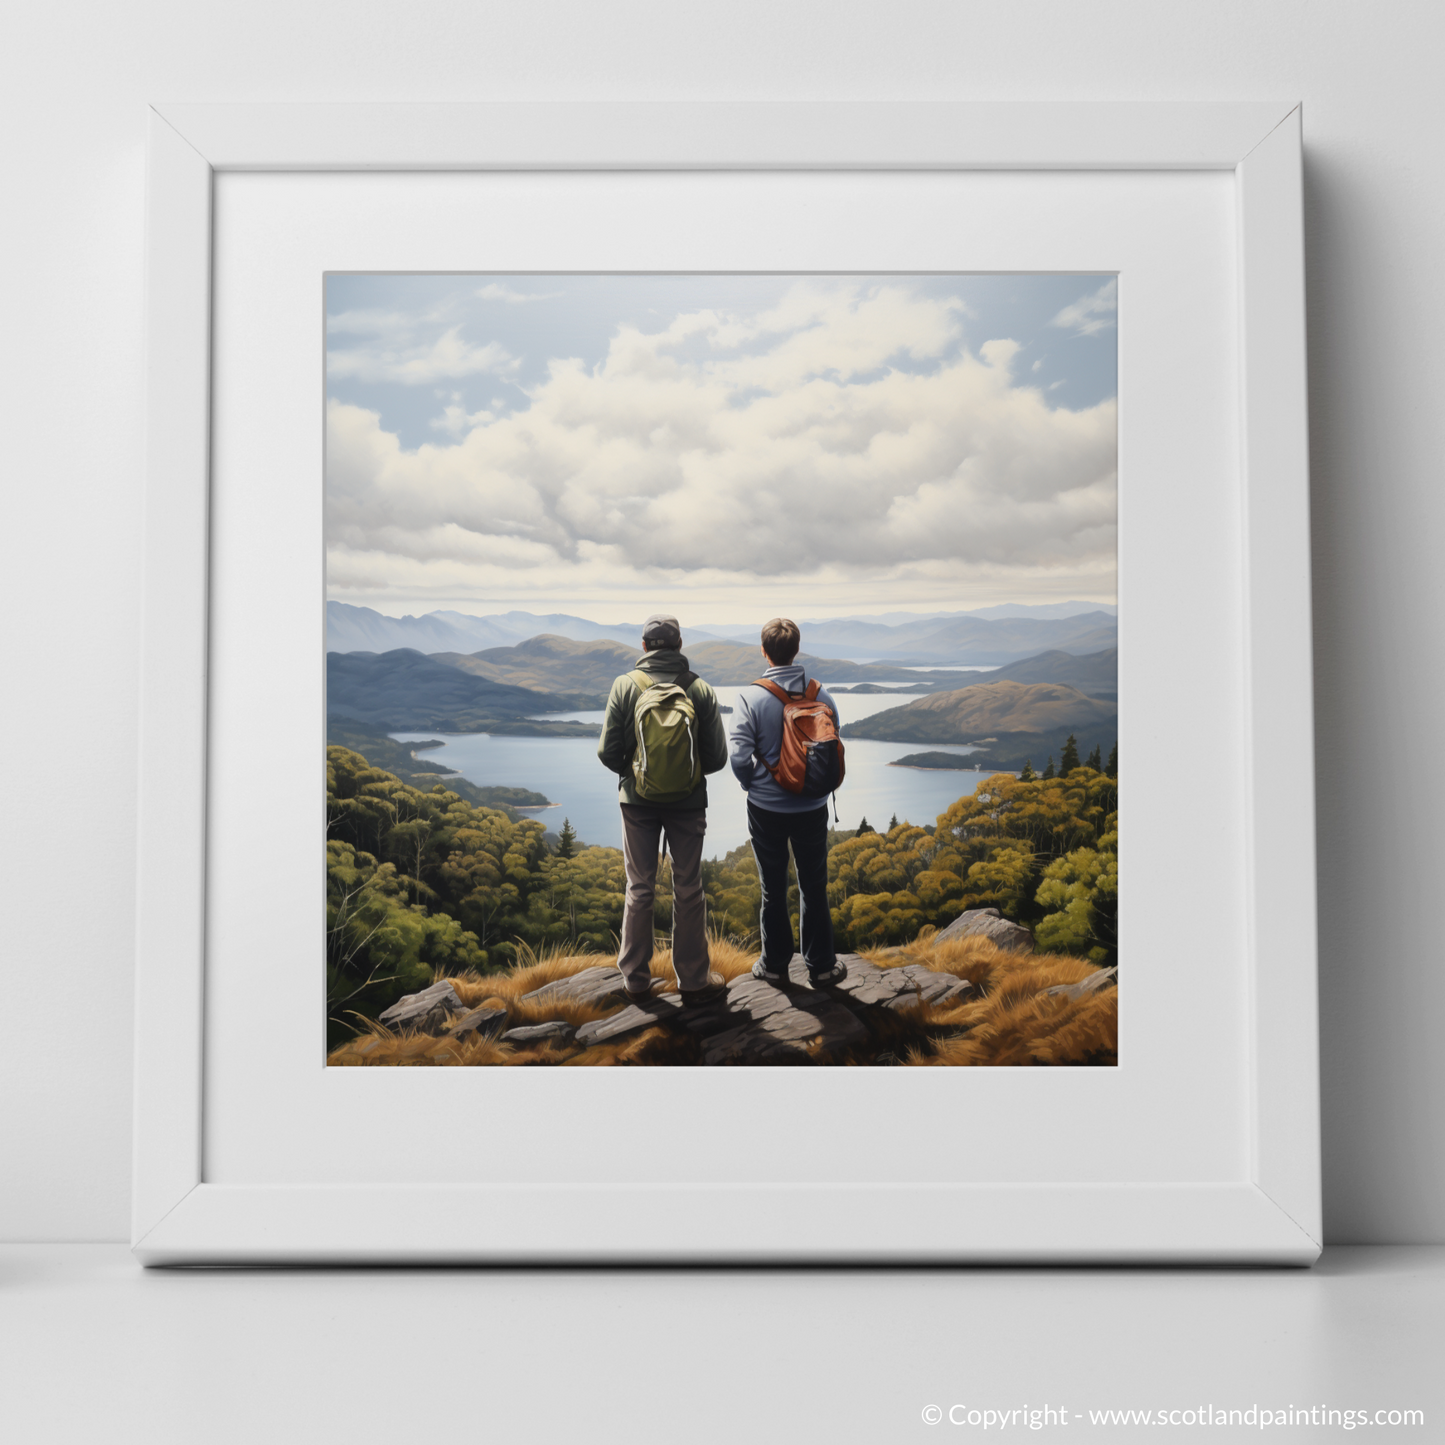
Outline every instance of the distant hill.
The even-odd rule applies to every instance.
[[[583,734],[596,731],[580,725],[541,724],[525,721],[532,714],[576,709],[577,695],[556,694],[503,684],[456,669],[414,650],[402,649],[382,653],[327,653],[327,718],[352,721],[388,730],[495,731],[538,733]]]
[[[1079,655],[1056,649],[1001,667],[985,675],[980,681],[1014,681],[1022,683],[1062,683],[1101,699],[1114,700],[1117,696],[1117,647],[1111,647],[1095,653]]]
[[[1077,689],[1063,684],[1031,684],[1005,681],[975,684],[955,691],[934,694],[843,726],[842,735],[891,741],[969,743],[987,736],[1008,733],[1048,733],[1063,727],[1114,722],[1114,706],[1089,697]]]
[[[947,693],[939,693],[843,726],[842,736],[900,742],[988,744],[967,758],[985,768],[1018,769],[1028,760],[1040,771],[1051,754],[1058,762],[1067,736],[1073,735],[1082,758],[1097,746],[1106,756],[1117,742],[1117,717],[1113,703],[1089,697],[1077,689],[1061,684],[1032,684],[1004,681],[976,684]]]
[[[594,696],[596,706],[601,707],[614,679],[634,666],[641,650],[610,640],[578,641],[546,633],[512,646],[492,648],[465,655],[453,652],[436,653],[433,660],[479,677],[540,691],[585,692]]]
[[[834,696],[911,693],[928,694],[939,690],[938,685],[927,682],[882,685],[875,683],[861,683],[850,687],[833,684],[829,687]]]
[[[972,770],[977,767],[976,755],[939,751],[918,752],[890,761],[889,766],[936,770]]]

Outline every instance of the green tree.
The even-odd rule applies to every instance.
[[[1113,964],[1117,960],[1115,927],[1118,888],[1117,831],[1104,836],[1098,849],[1080,848],[1049,864],[1035,899],[1045,913],[1036,927],[1036,938],[1040,948],[1083,955],[1099,965]]]
[[[1042,776],[1042,780],[1052,780],[1056,775],[1056,771],[1052,755],[1051,753]]]
[[[888,831],[890,835],[899,825],[896,813],[891,816]]]
[[[1097,772],[1103,772],[1103,766],[1100,746],[1096,744],[1089,754],[1086,765]]]
[[[1019,776],[1021,781],[1033,781],[1038,777],[1032,765],[1031,760],[1026,758],[1023,768]]]
[[[559,838],[556,856],[561,859],[569,859],[575,856],[577,850],[576,845],[576,833],[571,824],[569,819],[565,818]]]
[[[327,915],[326,958],[329,1047],[341,1042],[351,1034],[346,1019],[355,1014],[373,1018],[405,993],[425,987],[437,972],[449,973],[485,966],[486,956],[476,937],[454,919],[407,901],[413,881],[400,876],[391,862],[379,864],[373,856],[334,839],[327,844]]]
[[[871,833],[875,831],[867,821],[866,816],[861,819],[856,832],[856,836],[860,836]]]
[[[1104,768],[1105,775],[1111,779],[1116,779],[1118,770],[1117,767],[1117,741],[1112,749],[1107,762]]]
[[[1075,736],[1071,733],[1066,741],[1062,754],[1059,771],[1061,775],[1066,777],[1071,771],[1080,766],[1080,761]]]

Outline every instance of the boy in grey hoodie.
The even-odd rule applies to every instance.
[[[783,703],[768,689],[753,684],[740,692],[729,740],[731,769],[748,795],[748,823],[762,891],[760,918],[762,952],[752,975],[773,982],[784,982],[795,949],[787,898],[788,855],[790,843],[799,881],[801,950],[813,983],[829,983],[844,976],[845,970],[836,961],[827,890],[827,804],[786,791],[768,770],[778,765],[783,739]],[[769,665],[762,676],[789,693],[800,693],[809,685],[804,667],[794,661],[801,642],[799,628],[791,620],[776,618],[762,628],[762,651]],[[821,687],[817,697],[832,711],[835,727],[840,726],[836,703]]]

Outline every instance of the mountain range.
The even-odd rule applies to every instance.
[[[998,614],[888,614],[889,621],[852,618],[802,622],[805,652],[812,656],[908,666],[969,665],[998,667],[1051,649],[1082,655],[1115,646],[1118,621],[1112,610],[1097,609],[1058,616],[1035,615],[1075,604],[1060,604],[1029,610],[1007,604],[982,611]],[[370,609],[332,601],[327,603],[327,648],[329,652],[385,652],[408,647],[424,653],[471,655],[491,648],[508,647],[546,633],[579,642],[612,641],[631,649],[639,646],[641,623],[600,624],[566,614],[540,615],[515,611],[480,617],[453,611],[435,611],[420,617],[391,618]],[[690,656],[701,647],[723,641],[756,648],[756,627],[728,624],[684,626],[684,648]]]

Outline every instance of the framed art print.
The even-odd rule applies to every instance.
[[[1298,111],[1286,106],[906,106],[162,107],[153,115],[150,189],[151,431],[142,771],[135,1247],[142,1260],[1311,1260],[1318,1250],[1308,578]]]

